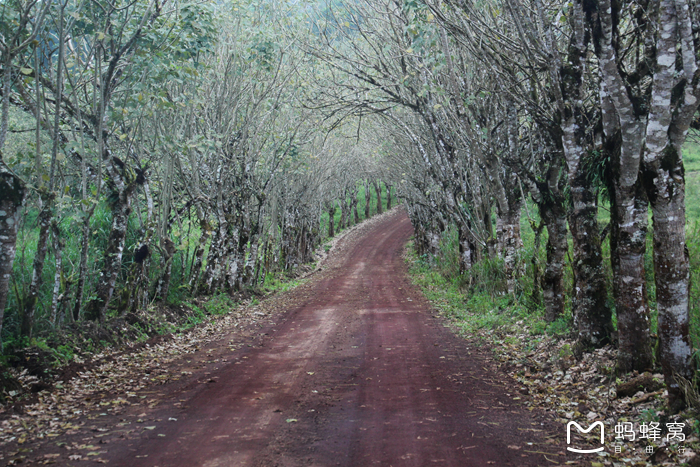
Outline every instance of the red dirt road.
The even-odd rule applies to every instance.
[[[548,423],[519,404],[517,389],[488,359],[489,353],[472,342],[454,336],[410,283],[400,254],[413,229],[402,210],[372,226],[364,235],[347,245],[340,259],[311,282],[302,300],[266,329],[260,345],[232,352],[222,344],[219,351],[229,360],[207,375],[210,382],[164,392],[144,424],[130,423],[135,432],[109,440],[100,456],[112,466],[145,467],[320,466],[543,466],[564,462],[560,446],[544,443],[555,434]]]

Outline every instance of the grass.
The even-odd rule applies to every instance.
[[[23,300],[27,295],[32,273],[38,235],[37,222],[38,210],[27,208],[21,219],[18,231],[17,253],[13,267],[10,295],[5,313],[5,320],[2,331],[2,338],[4,342],[16,339],[19,331],[20,311],[23,307]],[[190,223],[189,219],[183,219],[182,228],[175,227],[172,232],[172,239],[178,247],[178,251],[173,260],[173,270],[168,303],[180,303],[189,295],[185,284],[189,277],[190,259],[200,235],[200,230],[196,222]],[[65,242],[63,249],[63,283],[61,293],[68,293],[71,299],[66,303],[68,309],[74,303],[74,293],[78,278],[78,267],[80,260],[80,244],[82,237],[82,221],[76,215],[76,211],[65,211],[59,212],[60,218],[59,227]],[[111,228],[111,214],[107,206],[103,204],[96,209],[91,221],[91,232],[85,302],[90,299],[89,293],[95,290],[104,258],[104,253]],[[53,331],[54,325],[49,318],[49,309],[54,284],[55,260],[53,250],[50,244],[43,271],[43,285],[40,290],[37,305],[35,331],[38,336]],[[131,215],[125,243],[123,260],[119,282],[123,281],[129,273],[133,263],[132,253],[141,240],[141,228],[137,215]],[[150,264],[157,265],[161,262],[158,248],[151,248]],[[151,266],[149,282],[154,283],[161,268]]]
[[[439,310],[441,314],[449,319],[462,335],[488,339],[500,330],[513,326],[526,318],[533,334],[541,334],[551,331],[543,320],[542,313],[533,313],[522,306],[513,302],[513,297],[497,293],[487,285],[478,291],[468,292],[466,287],[467,277],[457,275],[449,276],[445,275],[446,262],[432,263],[430,258],[417,256],[411,242],[407,249],[410,275],[414,284],[420,287],[427,299]],[[482,269],[478,274],[491,274],[492,270],[486,271]],[[443,248],[449,244],[449,240],[443,242]],[[492,269],[488,265],[483,268]]]
[[[683,149],[686,185],[686,242],[690,258],[691,280],[690,303],[691,310],[690,319],[691,340],[694,348],[700,349],[700,285],[699,281],[700,275],[700,132],[694,131],[689,134]]]
[[[304,283],[306,279],[292,278],[288,277],[282,270],[278,272],[269,272],[266,276],[264,282],[264,290],[269,293],[278,292],[284,292],[294,288]]]
[[[694,132],[690,134],[686,143],[683,147],[683,157],[685,170],[686,188],[686,216],[690,229],[694,228],[694,223],[700,220],[700,133]]]

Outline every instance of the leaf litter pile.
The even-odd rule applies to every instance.
[[[419,269],[413,269],[413,282],[422,288],[438,313],[451,323],[454,331],[468,339],[479,339],[492,349],[500,368],[514,379],[514,388],[510,396],[526,405],[531,410],[545,410],[561,427],[561,436],[546,442],[562,447],[561,455],[571,460],[561,462],[571,465],[589,465],[593,467],[654,466],[658,465],[700,467],[700,398],[696,392],[691,394],[691,407],[678,414],[669,414],[666,405],[667,392],[660,373],[634,373],[618,378],[615,373],[616,349],[607,346],[576,359],[572,350],[575,344],[574,339],[533,333],[530,324],[522,320],[490,329],[478,326],[479,332],[467,331],[473,328],[469,321],[479,322],[483,313],[470,311],[461,305],[457,311],[449,299],[431,282],[423,277]],[[598,421],[603,422],[605,435],[603,451],[592,454],[579,455],[566,451],[567,424],[574,421],[585,430]],[[595,449],[601,447],[599,430],[582,433],[574,427],[575,443],[588,443],[576,449]],[[415,267],[417,261],[407,247],[404,260]],[[499,310],[490,310],[490,314],[500,314]]]
[[[700,426],[696,411],[689,409],[679,414],[669,415],[665,407],[667,392],[664,388],[662,374],[630,374],[622,380],[615,377],[616,350],[610,346],[585,354],[578,361],[573,354],[574,340],[543,336],[532,337],[525,321],[519,321],[509,330],[503,328],[491,334],[495,353],[503,368],[516,382],[517,391],[522,395],[529,395],[523,402],[532,410],[543,409],[562,425],[560,444],[566,443],[566,425],[573,420],[585,429],[598,421],[604,422],[605,430],[604,450],[595,454],[587,454],[582,458],[593,467],[651,466],[655,465],[674,466],[685,465],[700,466],[700,442],[699,438]],[[593,430],[577,443],[588,442],[588,446],[577,447],[582,450],[600,447],[600,431]],[[578,466],[581,460],[573,460],[566,462]]]
[[[159,403],[157,388],[161,385],[187,379],[200,378],[203,383],[215,383],[215,377],[209,377],[208,366],[224,364],[234,351],[246,346],[257,346],[264,337],[259,331],[306,296],[308,285],[303,283],[290,293],[279,293],[254,305],[250,300],[240,304],[223,315],[209,317],[207,321],[183,333],[157,337],[144,344],[133,343],[120,349],[112,349],[93,355],[90,362],[83,361],[76,354],[74,363],[85,369],[65,380],[55,380],[48,390],[40,390],[32,401],[23,405],[19,400],[20,395],[30,393],[32,388],[45,383],[25,369],[12,375],[21,385],[23,389],[6,393],[6,405],[0,405],[0,465],[41,464],[75,465],[79,462],[108,463],[101,458],[110,436],[126,437],[131,433],[147,430],[155,432],[157,428],[147,417],[147,412]],[[396,208],[347,229],[327,244],[329,252],[321,248],[315,253],[318,260],[315,270],[302,271],[302,281],[316,271],[328,271],[339,267],[343,252],[368,229],[397,212]],[[175,417],[167,420],[152,420],[159,423],[177,423]],[[133,411],[141,412],[134,421]]]
[[[187,362],[173,365],[175,361],[201,350],[205,346],[229,336],[231,329],[241,328],[243,337],[255,337],[254,329],[269,315],[261,306],[249,306],[241,305],[224,316],[217,316],[184,334],[174,334],[158,343],[144,345],[139,351],[115,350],[95,355],[94,360],[105,361],[82,372],[68,381],[57,381],[51,392],[40,391],[34,403],[24,406],[24,413],[6,416],[7,409],[0,409],[0,417],[4,418],[0,423],[0,461],[20,461],[33,449],[24,447],[36,441],[58,439],[63,435],[72,435],[89,427],[91,421],[110,415],[119,415],[132,405],[153,406],[158,400],[143,393],[148,389],[189,376],[193,372],[179,369]],[[63,448],[68,452],[45,455],[45,463],[61,462],[57,459],[63,455],[72,460],[90,460],[101,462],[99,449],[90,443],[74,443],[70,446],[57,442],[57,447]],[[30,387],[37,382],[37,377],[28,375],[26,370],[17,377],[23,386]],[[246,344],[242,341],[230,343],[230,349],[234,350]],[[222,360],[216,359],[206,360],[206,364],[216,364]],[[104,427],[92,430],[108,432]],[[100,438],[99,433],[93,438]]]

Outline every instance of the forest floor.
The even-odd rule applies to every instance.
[[[566,426],[536,405],[537,398],[507,373],[482,340],[459,338],[410,281],[402,254],[413,228],[402,210],[394,210],[360,225],[338,240],[314,273],[299,287],[269,298],[256,305],[238,308],[188,333],[154,341],[131,351],[116,352],[39,394],[35,403],[24,407],[23,413],[0,413],[0,464],[110,465],[135,467],[222,466],[504,466],[591,465],[591,459],[566,452]]]

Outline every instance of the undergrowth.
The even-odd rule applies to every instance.
[[[119,317],[111,317],[105,323],[99,324],[89,321],[66,325],[31,339],[26,338],[10,339],[6,342],[4,354],[0,355],[0,370],[5,377],[0,377],[0,404],[10,391],[17,392],[17,384],[6,370],[12,367],[36,376],[49,379],[67,365],[89,361],[107,349],[129,344],[145,343],[164,335],[184,333],[211,320],[232,312],[242,304],[256,305],[262,296],[291,289],[303,283],[303,279],[291,277],[284,273],[268,274],[262,289],[233,295],[221,294],[185,300],[177,304],[159,303],[142,310]]]
[[[483,259],[464,274],[459,272],[457,236],[455,230],[448,229],[442,237],[439,257],[417,256],[411,242],[407,249],[407,259],[413,281],[421,287],[427,298],[465,334],[482,337],[518,324],[525,319],[532,335],[545,334],[562,337],[572,336],[575,332],[569,303],[567,302],[564,314],[550,324],[545,321],[543,303],[537,292],[540,286],[536,282],[534,268],[539,268],[538,275],[542,276],[545,260],[546,231],[540,241],[540,248],[535,248],[533,230],[523,221],[523,247],[520,260],[520,271],[514,295],[503,293],[506,288],[502,261],[498,259]],[[687,244],[690,256],[691,279],[690,304],[690,337],[694,349],[700,348],[700,282],[696,278],[700,277],[700,220],[696,220],[687,228]],[[651,332],[656,333],[656,311],[651,232],[646,257],[647,287],[652,323]],[[606,241],[602,246],[608,284],[609,302],[614,312],[614,303],[612,295],[612,272],[609,265],[610,257],[609,245]],[[565,267],[565,282],[570,289],[572,280],[571,265],[568,261]],[[695,358],[700,362],[700,351],[696,351]],[[613,312],[613,325],[617,324]]]
[[[498,261],[487,262],[467,275],[446,275],[445,271],[454,270],[453,266],[445,261],[436,262],[426,256],[418,257],[415,252],[411,241],[406,249],[406,256],[412,281],[420,287],[426,297],[445,317],[449,318],[462,335],[491,340],[496,334],[507,333],[509,328],[518,326],[523,319],[527,319],[532,335],[550,334],[563,335],[570,333],[570,317],[563,317],[553,323],[545,323],[542,312],[530,310],[511,296],[499,293],[492,283],[480,280],[486,277],[498,277],[500,273],[494,269],[501,267]],[[469,287],[470,282],[481,286]]]

